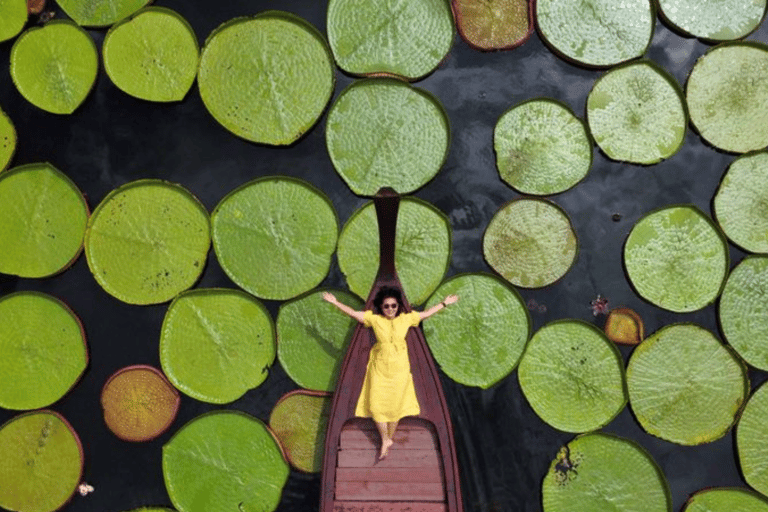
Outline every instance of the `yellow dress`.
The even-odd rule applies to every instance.
[[[415,392],[405,337],[409,328],[420,324],[419,312],[403,313],[390,320],[383,316],[375,314],[371,311],[364,311],[364,325],[373,329],[377,341],[371,348],[362,390],[356,406],[355,415],[359,417],[372,417],[375,422],[395,422],[405,416],[418,415],[420,411]]]

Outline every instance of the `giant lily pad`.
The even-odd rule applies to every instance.
[[[16,146],[17,138],[16,132],[13,124],[10,118],[0,109],[0,172],[6,168],[11,160],[14,154]]]
[[[675,324],[664,327],[646,339],[634,351],[627,366],[627,382],[631,406],[638,420],[646,431],[663,439],[683,445],[693,445],[711,442],[723,436],[732,425],[749,391],[746,369],[742,362],[710,332],[700,326],[689,324]]]
[[[27,0],[0,0],[0,42],[13,38],[21,32],[26,24],[28,15]]]
[[[162,465],[166,488],[173,505],[181,512],[208,512],[220,510],[271,512],[276,509],[289,473],[288,465],[283,459],[279,446],[267,427],[259,420],[245,413],[230,411],[215,411],[195,418],[178,431],[170,441],[163,446]]]
[[[725,239],[710,219],[693,205],[681,205],[662,208],[647,215],[636,223],[629,235],[624,248],[624,261],[629,278],[640,295],[655,305],[674,312],[686,312],[698,310],[713,302],[720,293],[729,264],[728,254]]]
[[[452,0],[452,7],[458,31],[462,37],[470,46],[482,50],[492,50],[513,48],[525,42],[534,30],[531,0],[494,0],[488,1],[466,0]]]
[[[20,166],[0,174],[0,247],[4,247],[0,255],[0,272],[25,277],[39,278],[56,274],[69,266],[81,252],[88,215],[88,209],[80,190],[67,176],[48,163],[38,163]]]
[[[32,28],[23,33],[15,42],[11,51],[10,64],[11,77],[18,90],[29,102],[46,111],[58,114],[71,114],[85,99],[96,80],[98,65],[98,57],[95,44],[87,32],[71,22],[62,20],[54,20],[41,27]]]
[[[670,23],[687,34],[709,40],[720,41],[738,39],[744,37],[758,27],[764,15],[766,7],[766,0],[720,0],[716,2],[702,2],[698,0],[659,0],[660,14]]]
[[[150,7],[142,10],[130,19],[113,26],[107,34],[103,44],[104,66],[107,73],[115,85],[126,93],[141,99],[160,102],[181,101],[193,84],[197,71],[199,56],[199,50],[194,31],[185,19],[172,10],[158,7]]]
[[[401,194],[412,192],[422,186],[437,174],[446,157],[449,143],[449,120],[439,101],[430,94],[395,79],[376,78],[357,81],[344,90],[330,109],[326,127],[326,142],[331,159],[336,170],[355,194],[373,196],[381,187],[391,187]]]
[[[309,473],[317,473],[321,471],[325,444],[326,429],[331,403],[330,394],[301,390],[290,392],[281,398],[274,407],[270,415],[269,424],[284,449],[285,455],[289,463],[298,470]]]
[[[213,289],[197,289],[180,294],[171,304],[164,320],[160,340],[160,359],[164,371],[172,383],[185,394],[202,401],[213,403],[229,403],[240,397],[247,391],[258,386],[266,379],[268,367],[274,362],[276,351],[274,329],[271,317],[265,307],[255,298],[239,290]]]
[[[484,274],[462,274],[445,281],[425,304],[425,310],[439,303],[449,294],[457,294],[460,300],[423,323],[423,331],[432,353],[444,372],[452,379],[462,384],[484,388],[488,388],[509,374],[517,365],[530,335],[530,316],[518,292],[495,276]]]
[[[768,446],[765,441],[768,431],[768,386],[762,384],[757,390],[753,392],[742,413],[736,431],[736,446],[740,468],[746,482],[753,488],[764,495],[768,493]]]
[[[275,145],[286,145],[295,141],[315,124],[330,98],[334,88],[334,71],[331,54],[321,33],[304,20],[286,12],[268,11],[250,18],[237,18],[221,25],[208,38],[202,52],[198,77],[200,94],[207,109],[216,120],[235,135],[254,142]]]
[[[0,407],[17,410],[35,409],[47,406],[57,401],[72,388],[87,366],[88,356],[83,329],[76,315],[59,300],[49,295],[37,292],[25,291],[9,294],[0,299],[0,354]]]
[[[441,282],[449,265],[451,250],[451,234],[449,222],[445,215],[428,203],[412,198],[403,198],[398,214],[395,244],[395,265],[407,299],[413,304],[422,304]],[[375,279],[379,261],[379,249],[378,222],[373,203],[368,203],[350,217],[339,238],[338,256],[339,266],[346,278],[350,289],[360,297],[367,297]]]
[[[700,491],[691,496],[682,510],[682,512],[768,512],[768,501],[763,497],[749,490],[740,488],[712,488]]]
[[[152,0],[58,0],[57,3],[75,22],[82,26],[95,27],[105,27],[113,24],[129,16],[148,4]]]

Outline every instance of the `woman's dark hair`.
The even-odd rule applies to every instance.
[[[383,302],[387,298],[394,298],[398,304],[397,315],[398,315],[404,312],[404,306],[401,293],[399,289],[392,287],[382,287],[375,295],[373,302],[375,313],[379,315],[384,315],[381,307]]]

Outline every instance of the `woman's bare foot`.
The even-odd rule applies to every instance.
[[[393,443],[393,439],[384,439],[385,440],[382,440],[381,452],[380,450],[379,460],[383,459],[388,455],[388,451],[390,447],[391,447]]]

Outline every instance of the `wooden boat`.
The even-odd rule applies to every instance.
[[[341,368],[328,422],[322,475],[320,512],[463,512],[460,483],[450,416],[434,362],[420,327],[410,329],[406,337],[415,389],[421,412],[419,416],[403,418],[399,424],[389,455],[381,461],[376,460],[381,440],[371,418],[356,418],[353,413],[362,388],[370,348],[375,341],[372,330],[358,324],[354,332]],[[395,234],[399,197],[392,189],[381,189],[374,200],[379,224],[380,250],[380,265],[378,274],[366,303],[366,309],[372,309],[374,296],[381,287],[392,286],[402,290],[394,265]],[[412,310],[403,294],[406,312]]]

